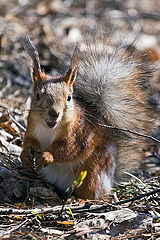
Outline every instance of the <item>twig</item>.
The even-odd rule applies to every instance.
[[[158,12],[153,12],[151,13],[141,13],[141,16],[142,18],[151,19],[156,21],[160,21],[160,13]]]
[[[127,132],[138,136],[147,138],[154,141],[158,143],[160,143],[160,139],[159,141],[157,138],[152,137],[152,136],[140,133],[137,132],[132,130],[121,128],[120,128],[113,126],[103,124],[99,124],[100,126],[108,128],[119,131]]]
[[[8,117],[20,128],[25,132],[26,130],[26,128],[24,127],[12,117],[9,113],[10,112],[6,112],[8,113]]]
[[[105,204],[105,203],[109,206],[107,207],[112,207],[118,209],[119,209],[119,206],[116,206],[110,203],[106,202],[105,198],[104,201],[103,198],[102,199],[103,201],[99,200],[90,200],[91,203],[93,203]]]
[[[141,237],[143,233],[144,234],[146,231],[146,229],[142,229],[144,230],[138,230],[134,233],[130,232],[132,233],[126,233],[122,235],[121,233],[121,236],[112,237],[111,239],[114,240],[118,240],[127,239],[125,240],[131,239],[135,239],[135,237],[138,238],[136,237]]]
[[[7,208],[1,207],[0,210],[0,214],[1,216],[4,215],[17,214],[22,215],[20,214],[31,215],[29,214],[33,215],[32,211],[33,213],[33,211],[37,213],[37,214],[44,213],[52,213],[50,212],[57,214],[58,214],[61,209],[61,206],[56,206],[54,207],[49,208],[45,207],[47,208],[43,207],[45,208],[27,209],[28,210],[23,209]]]
[[[141,237],[145,236],[143,237],[148,237],[150,238],[146,238],[149,239],[153,239],[151,238],[150,237],[154,236],[159,236],[160,234],[160,232],[158,232],[146,233],[146,230],[139,230],[134,234],[135,233],[130,233],[124,234],[120,236],[110,238],[113,240],[119,240],[126,239],[126,240],[130,239],[134,239],[136,238],[137,240],[137,237],[140,237],[140,239],[144,239]]]
[[[19,156],[22,150],[21,147],[18,146],[9,142],[2,139],[0,139],[0,141],[4,148],[5,147],[6,148],[8,152],[14,154],[14,155],[18,155]]]
[[[145,185],[142,180],[137,177],[134,175],[130,173],[125,171],[124,173],[128,175],[136,180],[142,185],[145,187]]]
[[[50,213],[59,214],[61,211],[62,207],[60,204],[59,206],[49,207],[40,208],[26,209],[21,209],[0,207],[0,216],[5,215],[15,214],[22,215],[26,215],[28,216],[33,215],[33,211],[37,214],[46,213]],[[68,206],[69,207],[71,206],[67,204],[65,206],[65,210],[68,210]],[[73,207],[73,209],[80,208],[78,207]]]
[[[18,109],[16,109],[7,105],[6,103],[0,102],[0,107],[7,109],[12,112],[13,112],[19,115],[22,115],[22,111],[21,111]]]
[[[4,232],[0,233],[0,237],[4,236],[5,235],[9,234],[14,231],[16,230],[25,224],[27,224],[25,223],[29,221],[29,219],[26,219],[25,221],[21,223],[17,226],[7,231],[2,231]]]
[[[76,209],[71,208],[71,211],[74,213],[79,213],[88,212],[86,213],[91,212],[99,212],[106,209],[107,208],[114,208],[118,209],[114,206],[113,207],[109,205],[107,204],[109,203],[105,203],[102,205],[97,205],[99,206],[95,205],[89,205],[88,208],[85,207],[83,208],[78,209],[80,208],[74,208]]]
[[[96,207],[97,206],[91,206],[91,208],[87,209],[71,209],[73,213],[91,212],[95,212],[106,209],[106,208],[111,207],[115,205],[115,206],[117,205],[121,205],[125,203],[132,202],[136,200],[138,200],[144,197],[152,195],[157,193],[160,192],[160,188],[157,189],[147,193],[141,194],[135,197],[124,200],[119,201],[115,203],[112,203],[112,206],[109,204],[104,204],[100,206]]]
[[[60,212],[60,215],[62,215],[62,213],[63,213],[66,202],[65,200],[62,200],[62,208]]]
[[[111,203],[114,205],[119,205],[130,202],[141,199],[141,198],[149,196],[157,193],[160,192],[160,188],[157,189],[147,193],[141,194],[135,197],[124,200],[119,201],[115,203]]]

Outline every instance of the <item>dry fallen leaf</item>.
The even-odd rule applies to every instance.
[[[57,221],[58,224],[65,225],[74,225],[75,224],[74,221]]]

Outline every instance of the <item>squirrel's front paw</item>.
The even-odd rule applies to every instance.
[[[35,160],[35,165],[36,171],[38,171],[42,169],[43,167],[47,167],[46,166],[54,161],[52,154],[49,152],[43,152],[43,153],[36,157]]]

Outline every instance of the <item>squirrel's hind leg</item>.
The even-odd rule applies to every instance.
[[[115,150],[113,146],[98,147],[94,153],[86,160],[83,166],[83,171],[86,170],[87,172],[87,176],[81,186],[75,190],[76,196],[81,198],[88,199],[97,199],[101,196],[105,194],[109,194],[113,183],[113,179],[115,168]]]

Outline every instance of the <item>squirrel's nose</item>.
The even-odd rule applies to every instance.
[[[49,109],[48,114],[51,118],[56,119],[58,118],[59,114],[60,113],[58,113],[53,109]]]

